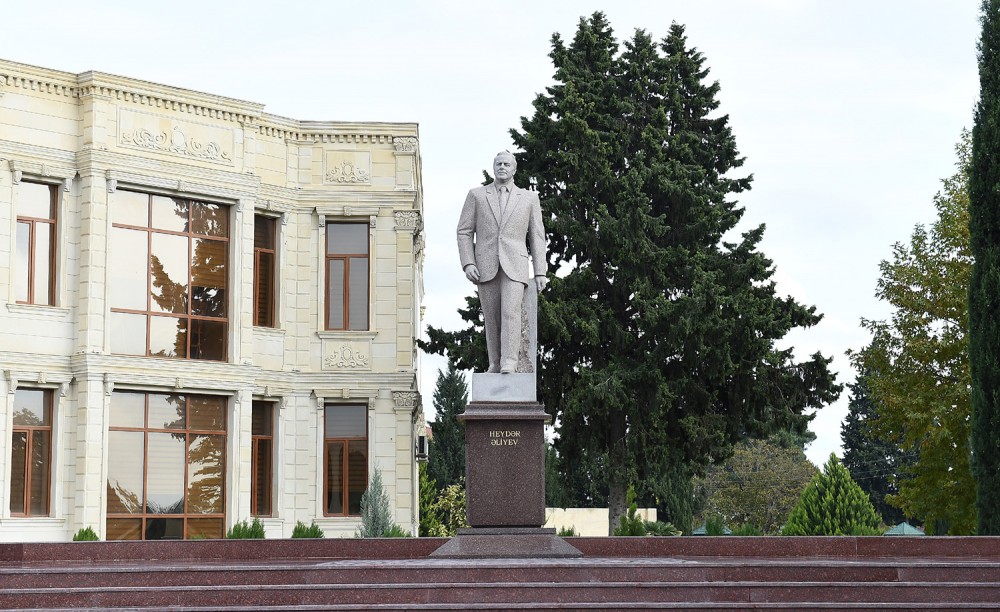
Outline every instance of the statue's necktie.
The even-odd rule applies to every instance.
[[[509,197],[509,191],[506,187],[502,187],[499,191],[499,201],[500,205],[501,217],[505,216]]]

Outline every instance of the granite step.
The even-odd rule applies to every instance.
[[[1000,561],[946,561],[884,560],[860,562],[811,559],[788,561],[758,560],[754,563],[700,559],[581,559],[528,563],[517,561],[490,562],[486,561],[464,562],[433,560],[369,561],[313,561],[274,563],[175,563],[151,562],[140,565],[95,564],[29,565],[17,567],[0,567],[0,583],[4,588],[40,589],[78,586],[84,584],[92,587],[177,586],[321,584],[397,584],[512,582],[529,584],[533,582],[786,582],[818,581],[828,583],[907,582],[985,583],[1000,580]]]
[[[396,584],[321,584],[97,587],[65,587],[49,589],[0,588],[0,608],[8,609],[185,607],[349,605],[370,607],[378,604],[415,605],[465,605],[522,606],[539,602],[574,607],[611,602],[674,604],[708,603],[746,606],[751,609],[759,604],[795,604],[805,610],[818,603],[863,604],[880,607],[888,604],[911,605],[918,602],[935,602],[949,606],[954,603],[977,604],[986,609],[1000,609],[1000,583],[840,582],[836,583],[814,582],[562,582],[556,583],[482,582],[477,584],[460,583]]]

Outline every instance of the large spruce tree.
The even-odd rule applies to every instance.
[[[743,212],[733,198],[750,187],[751,177],[737,175],[742,162],[726,116],[717,113],[719,84],[710,82],[702,53],[688,46],[682,25],[672,24],[668,36],[659,44],[641,29],[620,48],[603,13],[582,20],[570,45],[554,34],[551,54],[555,83],[533,101],[534,114],[511,133],[518,148],[518,180],[539,190],[548,236],[551,283],[539,302],[540,393],[547,408],[559,418],[557,448],[568,482],[587,483],[579,503],[609,503],[611,527],[625,511],[626,490],[633,484],[643,503],[659,503],[663,518],[682,526],[690,513],[690,475],[709,462],[726,458],[734,441],[748,435],[763,437],[777,429],[806,430],[809,418],[805,410],[823,406],[839,394],[825,358],[817,354],[805,362],[795,363],[791,350],[776,351],[774,344],[793,328],[812,326],[821,318],[812,309],[775,295],[772,262],[757,250],[764,226],[731,236]],[[430,329],[429,350],[447,350],[467,366],[482,364],[471,330],[450,333]],[[462,316],[479,325],[473,302]]]
[[[972,469],[977,485],[978,533],[982,535],[1000,535],[1000,0],[983,0],[982,33],[979,46],[980,98],[976,111],[972,139],[972,166],[970,182],[970,226],[971,250],[974,260],[969,291],[969,350],[972,381]]]

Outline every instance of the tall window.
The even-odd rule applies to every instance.
[[[369,237],[367,224],[351,223],[328,223],[326,235],[326,281],[327,291],[326,328],[332,330],[367,330],[369,317]]]
[[[111,195],[110,212],[112,220],[110,275],[111,353],[224,361],[227,357],[228,208],[223,205],[120,190]]]
[[[17,252],[17,274],[15,280],[15,300],[19,303],[53,305],[55,290],[55,221],[58,192],[56,186],[26,182],[22,182],[18,191],[16,248]]]
[[[251,483],[251,513],[255,516],[270,516],[272,512],[271,506],[273,439],[273,404],[269,402],[254,401],[252,405],[252,460]]]
[[[324,475],[324,495],[325,503],[324,514],[329,515],[360,515],[360,499],[367,487],[368,472],[367,405],[326,404],[325,408]]]
[[[255,214],[254,249],[254,326],[275,327],[275,241],[275,218]]]
[[[52,394],[50,390],[17,388],[15,392],[11,448],[10,511],[13,516],[47,516],[49,511],[50,474],[52,430]]]
[[[112,395],[109,426],[106,536],[108,540],[127,540],[180,539],[196,537],[221,538],[225,533],[224,496],[225,485],[226,401],[223,397],[115,391]]]

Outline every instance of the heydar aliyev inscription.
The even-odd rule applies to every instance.
[[[477,286],[484,315],[489,367],[486,373],[472,373],[470,402],[458,420],[464,424],[466,441],[466,508],[470,529],[459,530],[459,535],[436,551],[434,556],[455,557],[558,557],[579,556],[580,552],[555,535],[555,530],[541,528],[545,521],[544,425],[552,420],[536,398],[536,294],[546,287],[545,235],[539,199],[535,192],[518,188],[513,183],[517,160],[506,150],[494,157],[494,183],[472,189],[466,199],[457,227],[458,250],[464,273]]]

